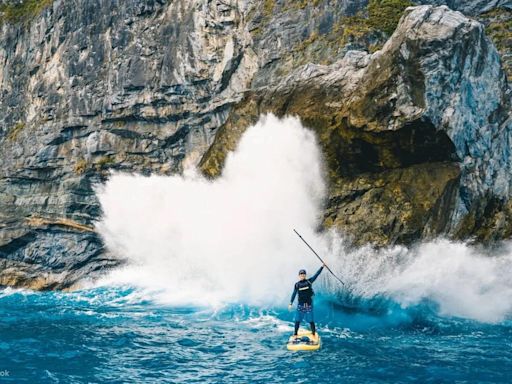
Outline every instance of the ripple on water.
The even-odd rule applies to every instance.
[[[166,306],[133,299],[139,296],[129,289],[87,291],[73,294],[33,293],[14,291],[0,293],[0,351],[2,357],[0,369],[12,371],[11,382],[112,382],[233,383],[348,382],[367,383],[456,382],[509,382],[508,372],[512,371],[512,327],[510,323],[486,324],[460,319],[441,318],[428,313],[421,320],[421,312],[399,317],[406,319],[402,324],[382,318],[383,325],[373,326],[378,319],[374,314],[319,308],[319,325],[323,343],[322,349],[314,353],[292,353],[286,350],[285,343],[292,330],[290,319],[293,314],[277,309],[254,308],[237,304],[211,310],[204,308]],[[384,310],[380,316],[395,316]]]

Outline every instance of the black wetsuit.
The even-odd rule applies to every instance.
[[[294,290],[291,297],[290,304],[292,304],[298,293],[298,302],[297,313],[295,321],[295,335],[297,334],[300,323],[304,317],[304,313],[308,313],[310,315],[305,317],[309,320],[310,324],[313,335],[315,334],[315,326],[312,309],[313,300],[312,299],[314,295],[312,284],[318,277],[323,269],[323,265],[311,278],[298,281],[299,282],[295,283]]]

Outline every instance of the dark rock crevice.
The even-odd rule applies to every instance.
[[[330,160],[329,168],[342,177],[349,177],[368,172],[379,172],[387,169],[404,168],[412,165],[430,162],[455,162],[459,161],[456,154],[454,145],[445,132],[437,130],[431,122],[420,119],[406,123],[399,131],[375,132],[370,132],[349,126],[346,118],[337,130],[333,130],[326,144],[325,152]]]

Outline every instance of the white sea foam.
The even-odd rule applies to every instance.
[[[354,295],[369,298],[379,295],[391,298],[406,307],[417,304],[427,299],[437,304],[441,315],[464,317],[485,322],[499,322],[512,316],[512,251],[511,247],[497,255],[491,256],[480,253],[475,249],[463,243],[454,242],[443,239],[424,243],[411,249],[403,247],[393,247],[376,251],[368,247],[351,251],[343,251],[343,244],[337,236],[330,235],[331,246],[330,253],[340,255],[335,263],[337,271],[349,284]]]
[[[247,130],[236,151],[228,155],[222,176],[210,182],[190,169],[181,176],[164,177],[115,174],[98,193],[105,215],[98,227],[110,250],[129,260],[129,267],[114,271],[103,283],[108,284],[133,284],[149,290],[160,300],[173,303],[202,304],[217,306],[227,302],[286,305],[298,269],[304,267],[311,272],[320,264],[293,232],[293,228],[300,230],[352,290],[353,294],[364,297],[383,295],[394,299],[405,307],[416,304],[426,299],[437,303],[441,314],[494,322],[510,317],[512,310],[512,251],[492,257],[482,255],[467,245],[441,240],[422,244],[412,249],[394,247],[377,251],[369,247],[347,251],[341,238],[333,232],[317,235],[314,231],[320,221],[321,209],[325,192],[320,153],[313,134],[302,126],[296,118],[279,119],[269,114]],[[340,287],[335,280],[322,277],[324,289],[335,291]]]

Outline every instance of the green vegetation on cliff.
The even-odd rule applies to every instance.
[[[112,156],[102,156],[96,161],[95,166],[97,171],[103,170],[108,168],[115,164],[115,158]]]
[[[339,35],[339,43],[343,45],[354,41],[358,42],[371,40],[371,37],[376,34],[377,30],[368,23],[368,19],[359,14],[343,18],[340,21],[334,28],[334,32]],[[368,45],[369,51],[374,51],[370,47],[376,43],[371,43]]]
[[[317,62],[323,64],[330,64],[340,51],[348,44],[352,44],[371,53],[381,48],[387,37],[393,33],[406,8],[415,4],[407,0],[370,0],[367,9],[352,16],[345,16],[336,21],[328,33],[322,33],[313,30],[308,37],[297,45],[291,53],[299,66],[308,62]]]
[[[83,158],[77,160],[74,166],[74,172],[79,175],[87,172],[90,170],[94,169],[98,172],[109,169],[116,164],[116,160],[114,156],[110,155],[100,157],[94,161],[90,160],[89,161]]]
[[[512,11],[501,8],[497,8],[485,13],[480,17],[480,21],[486,25],[486,33],[491,39],[500,53],[503,60],[503,65],[509,79],[512,80]]]
[[[265,16],[267,16],[271,15],[274,9],[275,5],[275,0],[264,0],[263,5],[263,12]]]
[[[26,126],[24,122],[18,122],[9,132],[7,136],[7,138],[11,141],[15,141],[17,138],[19,134],[25,127]]]
[[[83,159],[79,159],[75,164],[74,166],[74,170],[76,174],[83,174],[87,171],[88,165],[88,164],[87,160]]]
[[[367,9],[367,17],[362,11],[355,15],[342,18],[332,31],[341,36],[339,41],[342,45],[354,41],[369,40],[369,37],[379,31],[383,32],[387,35],[391,35],[397,27],[398,23],[406,8],[415,4],[407,0],[370,0]],[[370,52],[374,51],[378,48],[374,43],[374,47],[371,44],[367,47]]]
[[[0,24],[5,22],[12,23],[24,23],[28,22],[41,13],[45,9],[53,3],[53,0],[26,0],[21,3],[17,4],[6,4],[0,5]]]
[[[415,5],[411,1],[407,0],[370,0],[368,6],[368,18],[367,22],[370,27],[381,30],[390,35],[394,32],[403,13],[407,7]]]
[[[485,21],[486,18],[488,21],[486,28],[486,32],[492,39],[499,51],[506,48],[510,48],[512,45],[512,11],[504,9],[495,9],[483,15]]]
[[[309,4],[313,7],[319,6],[322,0],[286,0],[279,3],[281,12],[285,12],[289,10],[298,10],[305,9]],[[263,16],[268,18],[272,15],[275,9],[278,4],[276,0],[263,0]]]

